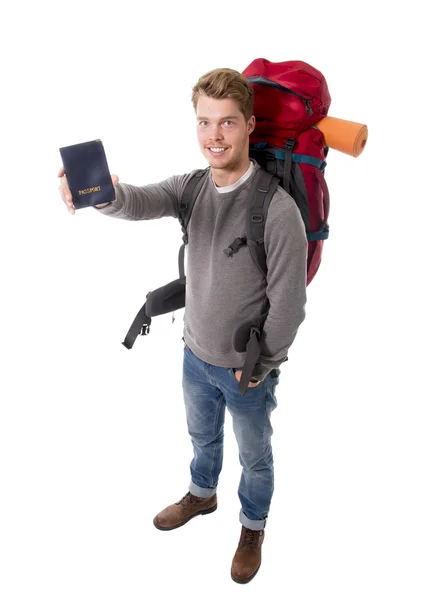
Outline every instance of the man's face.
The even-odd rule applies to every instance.
[[[244,120],[244,115],[240,112],[237,101],[229,98],[223,99],[216,99],[200,94],[197,104],[197,134],[200,147],[210,166],[214,169],[224,169],[230,172],[238,169],[244,161],[248,159],[249,143],[249,135],[255,128],[255,117],[251,116],[248,122]]]

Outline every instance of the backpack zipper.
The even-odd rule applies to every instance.
[[[274,87],[286,93],[294,95],[300,98],[304,104],[306,113],[312,116],[313,112],[312,105],[313,98],[306,98],[299,94],[273,81],[263,77],[257,76],[252,77],[247,78],[250,83],[272,87]]]

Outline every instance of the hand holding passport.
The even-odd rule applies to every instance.
[[[58,173],[59,177],[67,176],[61,181],[60,190],[61,196],[70,212],[74,215],[75,209],[93,206],[102,207],[115,200],[116,196],[114,187],[118,182],[118,176],[110,175],[105,153],[101,139],[59,148],[63,164]]]

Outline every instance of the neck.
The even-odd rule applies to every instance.
[[[215,184],[219,187],[223,187],[231,185],[237,182],[246,172],[250,166],[250,160],[248,156],[243,160],[235,167],[227,169],[217,169],[211,168],[212,174]]]

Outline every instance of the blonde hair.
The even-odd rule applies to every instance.
[[[254,100],[254,96],[253,89],[246,77],[237,71],[229,68],[218,68],[203,74],[195,85],[192,90],[192,101],[195,111],[200,94],[203,94],[212,98],[219,99],[229,98],[233,99],[238,103],[240,112],[244,115],[246,123],[253,114]]]

